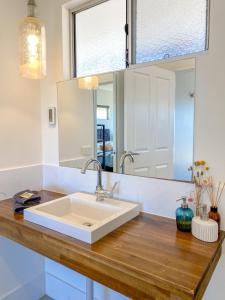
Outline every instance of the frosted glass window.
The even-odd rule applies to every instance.
[[[134,51],[136,47],[136,63],[142,63],[177,56],[200,52],[207,49],[207,16],[208,0],[137,0],[136,15],[136,39]]]
[[[75,25],[76,31],[75,35],[76,55],[76,75],[77,77],[123,69],[125,68],[126,38],[124,27],[126,23],[126,0],[111,0],[75,14]]]

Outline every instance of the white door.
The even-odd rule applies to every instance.
[[[175,95],[175,73],[155,66],[152,66],[125,71],[125,150],[138,153],[139,155],[135,157],[135,162],[133,165],[126,159],[125,166],[126,174],[152,177],[173,178],[173,158],[174,136],[174,117]]]

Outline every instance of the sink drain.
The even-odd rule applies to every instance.
[[[82,224],[85,225],[83,226],[89,227],[93,226],[93,224],[88,222],[86,222]]]

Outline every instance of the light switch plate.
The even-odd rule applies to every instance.
[[[48,110],[48,115],[49,125],[56,125],[56,107],[49,107]]]

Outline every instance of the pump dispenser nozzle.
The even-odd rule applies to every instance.
[[[184,202],[181,204],[182,209],[183,208],[188,208],[187,198],[185,197],[183,197],[179,199],[178,198],[177,202],[182,201]]]

